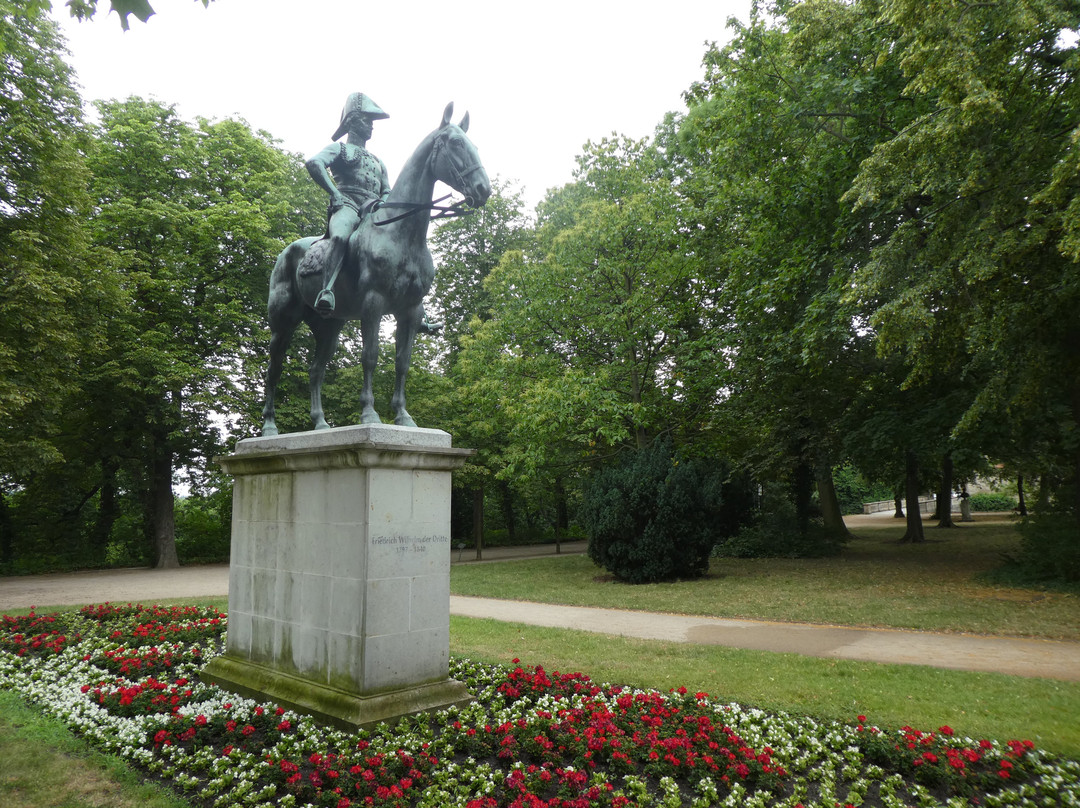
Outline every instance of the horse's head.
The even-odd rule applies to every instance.
[[[445,108],[441,125],[436,132],[431,159],[436,179],[443,182],[465,197],[466,204],[476,207],[482,206],[490,196],[491,186],[486,170],[480,161],[478,150],[466,135],[469,124],[469,114],[465,114],[460,123],[456,125],[450,122],[453,110],[452,102]]]

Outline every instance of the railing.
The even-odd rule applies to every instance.
[[[892,500],[872,502],[863,504],[863,514],[869,514],[895,510],[895,502]],[[935,511],[936,507],[936,495],[924,495],[919,497],[919,505],[921,513],[931,513]],[[951,510],[959,510],[959,498],[954,498],[951,504]]]

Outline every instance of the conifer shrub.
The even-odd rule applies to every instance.
[[[596,472],[586,487],[581,517],[588,537],[588,552],[593,561],[622,581],[634,584],[702,577],[708,570],[710,553],[716,541],[734,532],[750,509],[748,487],[728,478],[726,463],[677,455],[668,442],[658,441],[648,448],[631,453],[620,463]]]

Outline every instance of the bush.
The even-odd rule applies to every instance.
[[[725,483],[723,464],[675,456],[669,443],[659,441],[647,449],[635,452],[619,465],[606,468],[596,473],[586,488],[582,512],[583,522],[589,541],[589,557],[621,580],[632,584],[701,577],[708,571],[709,559],[714,542],[735,530],[743,517],[738,483]],[[730,494],[726,508],[724,495],[729,487]]]
[[[1021,538],[1020,554],[1015,558],[1009,559],[1014,578],[1036,584],[1080,584],[1080,544],[1075,516],[1070,512],[1059,512],[1049,511],[1023,521],[1019,527]]]
[[[873,502],[893,499],[894,492],[891,486],[885,485],[880,483],[874,484],[869,483],[861,473],[848,463],[833,470],[833,479],[838,501],[843,515],[862,513],[863,504],[867,502]]]
[[[1018,502],[1015,498],[1003,493],[977,493],[970,496],[969,503],[972,510],[981,512],[990,511],[1010,511],[1014,509],[1018,506]]]
[[[775,557],[798,558],[816,558],[836,555],[842,550],[847,536],[827,530],[820,518],[811,518],[805,532],[800,530],[795,508],[780,486],[771,486],[765,489],[759,511],[755,520],[715,547],[714,555],[721,557],[742,558],[766,558]]]
[[[230,552],[232,496],[231,487],[203,496],[193,495],[186,498],[178,498],[175,507],[176,548],[179,560],[184,564],[211,563],[229,561]]]

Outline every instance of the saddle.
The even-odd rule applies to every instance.
[[[324,270],[325,256],[330,246],[329,238],[323,237],[313,243],[306,253],[298,266],[297,273],[299,277],[304,278],[316,275],[322,277]],[[349,256],[346,256],[346,265],[349,261]]]

